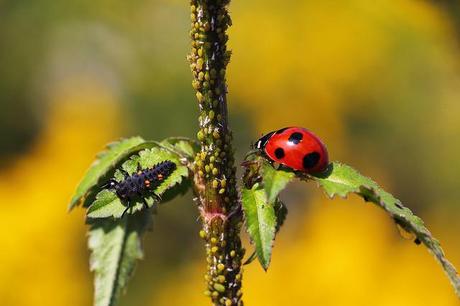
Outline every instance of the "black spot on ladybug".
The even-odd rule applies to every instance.
[[[288,140],[290,142],[294,144],[299,144],[301,141],[303,137],[303,135],[302,134],[298,132],[295,132],[291,134]]]
[[[320,154],[317,152],[311,152],[313,153],[306,154],[303,159],[303,166],[305,169],[309,169],[314,167],[318,162],[320,158]]]
[[[414,241],[414,242],[416,245],[420,245],[421,243],[420,239],[418,238],[417,237]]]
[[[282,159],[285,155],[285,153],[283,149],[281,148],[277,148],[274,152],[277,159]]]

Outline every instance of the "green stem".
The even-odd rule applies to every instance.
[[[241,264],[244,251],[241,245],[240,236],[242,217],[236,185],[234,159],[234,153],[232,147],[232,135],[228,125],[227,102],[226,67],[230,58],[230,52],[225,48],[228,38],[226,31],[231,23],[227,8],[230,0],[191,0],[191,27],[192,49],[189,59],[193,76],[192,86],[195,89],[200,111],[199,120],[200,129],[197,135],[201,148],[195,159],[194,169],[195,177],[195,191],[197,198],[203,226],[200,236],[205,240],[207,259],[207,271],[206,275],[207,289],[204,293],[212,298],[213,305],[243,305],[241,287]]]

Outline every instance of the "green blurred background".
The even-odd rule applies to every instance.
[[[82,174],[105,143],[123,136],[139,135],[152,139],[183,135],[193,137],[197,128],[197,110],[187,61],[189,17],[188,1],[171,0],[102,1],[1,0],[0,7],[0,185],[1,210],[0,235],[0,305],[91,305],[92,276],[89,272],[83,209],[66,215],[66,205]],[[460,140],[460,5],[458,1],[387,0],[313,1],[234,0],[230,8],[233,20],[229,41],[233,54],[229,70],[229,109],[239,158],[262,133],[292,124],[309,128],[325,140],[332,159],[349,163],[393,193],[425,220],[455,265],[460,266],[460,213],[459,200]],[[289,207],[288,221],[277,238],[271,269],[266,273],[255,263],[245,268],[244,295],[247,305],[309,305],[336,306],[459,305],[440,268],[423,247],[401,239],[386,214],[356,198],[328,200],[313,186],[295,184],[282,195]],[[121,305],[209,305],[203,294],[204,250],[198,235],[197,211],[189,194],[162,207],[145,242],[145,260],[141,262]]]

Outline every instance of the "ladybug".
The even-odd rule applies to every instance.
[[[329,163],[327,150],[325,146],[319,138],[307,129],[300,127],[287,127],[269,133],[261,137],[255,144],[255,149],[259,150],[263,156],[274,162],[276,162],[291,169],[307,173],[316,173],[323,172],[327,167]]]

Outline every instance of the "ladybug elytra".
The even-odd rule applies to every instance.
[[[287,127],[269,133],[263,136],[256,142],[255,146],[265,157],[274,162],[278,163],[294,170],[310,173],[318,173],[324,171],[327,167],[329,163],[328,154],[326,147],[319,138],[307,129],[300,127]]]

